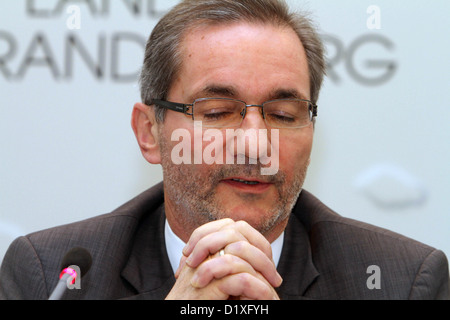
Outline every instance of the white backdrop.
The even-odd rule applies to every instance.
[[[158,18],[178,1],[156,0],[102,0],[80,1],[46,0],[0,1],[0,261],[14,237],[109,212],[162,179],[161,167],[148,165],[142,158],[130,126],[131,107],[139,98],[137,75],[142,62],[144,44]],[[449,177],[450,149],[450,72],[449,1],[328,0],[299,1],[291,0],[292,8],[309,10],[319,26],[328,50],[329,70],[319,103],[312,162],[305,187],[342,215],[385,227],[441,249],[450,257]]]

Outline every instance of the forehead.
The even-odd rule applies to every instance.
[[[285,90],[297,91],[305,98],[309,97],[309,78],[307,60],[304,49],[297,35],[292,29],[268,24],[254,24],[242,22],[222,25],[201,25],[192,29],[184,36],[181,48],[182,63],[181,68],[172,87],[175,90],[179,90],[190,97],[208,87],[225,87],[234,88],[235,95],[243,99],[247,96],[266,95],[270,92]]]

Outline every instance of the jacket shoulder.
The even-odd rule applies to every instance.
[[[7,298],[18,299],[41,299],[50,293],[56,284],[61,261],[65,254],[73,247],[84,247],[91,253],[93,260],[93,265],[99,266],[103,265],[107,267],[109,273],[117,274],[117,279],[120,279],[120,273],[129,253],[130,247],[139,224],[144,219],[153,219],[159,221],[160,217],[156,213],[163,202],[162,189],[161,183],[134,198],[112,212],[84,220],[43,230],[26,235],[15,240],[10,246],[4,258],[0,272],[0,282],[10,287],[3,290],[11,292]],[[27,282],[18,275],[24,273],[31,264],[36,273]],[[12,292],[12,282],[18,288],[34,287],[37,293],[28,292],[24,289],[19,292]],[[92,273],[101,272],[92,267],[87,276],[93,276]],[[94,275],[102,277],[104,275]]]
[[[336,283],[335,290],[332,294],[333,298],[347,297],[358,299],[364,298],[399,299],[425,299],[444,298],[448,297],[448,262],[443,252],[423,243],[389,230],[356,220],[343,217],[329,208],[308,192],[302,193],[301,205],[296,213],[309,232],[314,263],[321,275],[318,280],[331,279]]]

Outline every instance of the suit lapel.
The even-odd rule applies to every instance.
[[[156,211],[147,215],[140,224],[141,226],[136,235],[130,254],[128,261],[121,274],[124,279],[135,289],[137,295],[126,298],[129,299],[151,299],[160,300],[165,298],[176,281],[167,255],[164,237],[164,225],[165,221],[164,204],[162,204]]]
[[[305,214],[302,210],[302,205],[300,202],[303,197],[299,197],[299,201],[295,207],[291,216],[285,232],[285,237],[280,261],[278,266],[278,270],[284,281],[277,291],[281,299],[302,299],[308,288],[319,275],[319,273],[313,263],[309,236],[307,231],[298,217]]]

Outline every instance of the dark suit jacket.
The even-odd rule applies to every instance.
[[[306,191],[302,191],[286,230],[284,243],[278,269],[284,281],[278,291],[281,299],[445,299],[449,297],[448,264],[445,256],[441,251],[389,231],[339,216]],[[91,269],[81,281],[81,289],[66,290],[65,299],[164,299],[175,281],[166,251],[164,239],[164,224],[165,220],[162,183],[140,195],[111,213],[75,223],[38,232],[16,239],[6,253],[0,272],[0,299],[47,299],[58,281],[59,268],[62,258],[69,249],[76,246],[86,247],[94,258]],[[379,267],[380,289],[369,289],[367,283],[372,274],[366,269],[374,264]]]

